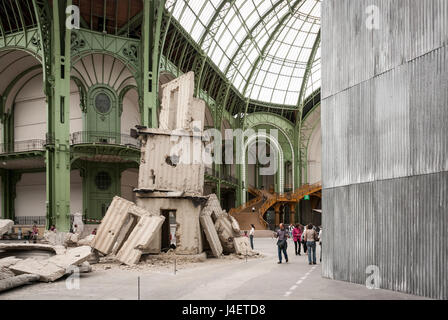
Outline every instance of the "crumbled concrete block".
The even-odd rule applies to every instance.
[[[6,268],[22,260],[23,259],[19,259],[13,256],[8,256],[10,257],[7,257],[0,259],[0,268],[4,267]]]
[[[210,215],[215,222],[220,216],[225,215],[225,211],[222,210],[219,200],[216,195],[217,194],[210,194],[208,197],[207,201],[201,213],[201,215]]]
[[[91,235],[93,234],[89,235],[84,238],[77,241],[77,245],[80,246],[90,246],[92,243],[95,237],[95,235]]]
[[[213,254],[216,257],[220,257],[222,254],[223,250],[218,234],[216,230],[212,219],[211,216],[207,215],[201,215],[200,218],[200,222],[206,236],[206,238],[209,244]]]
[[[101,224],[98,228],[97,233],[93,242],[92,245],[95,249],[104,254],[109,254],[112,250],[120,233],[120,229],[121,229],[128,215],[129,209],[135,205],[131,202],[117,196],[115,196],[104,217]]]
[[[217,232],[223,248],[224,253],[234,253],[235,251],[233,240],[234,237],[238,237],[240,235],[236,233],[235,232],[232,227],[232,224],[229,218],[225,216],[221,216],[216,220],[215,224],[215,228]]]
[[[116,256],[118,260],[128,265],[133,265],[139,262],[143,250],[146,249],[159,231],[166,217],[160,216],[151,216],[147,215],[140,218],[137,224],[133,229],[126,241],[124,243]]]
[[[58,266],[59,267],[67,269],[71,265],[78,265],[85,261],[89,258],[92,253],[92,248],[89,246],[83,246],[79,247],[73,248],[67,250],[65,254],[61,255],[56,255],[49,258],[48,261]]]
[[[29,284],[35,281],[38,281],[40,277],[39,275],[31,274],[25,274],[17,276],[16,276],[1,280],[0,281],[0,292],[24,285]]]
[[[163,85],[161,89],[162,92],[161,107],[159,118],[159,128],[164,129],[172,130],[181,128],[186,129],[190,128],[194,125],[197,130],[203,130],[205,111],[205,102],[194,97],[194,72],[189,72]]]
[[[250,256],[255,255],[255,252],[253,252],[250,245],[249,239],[250,238],[242,236],[244,237],[234,237],[233,240],[235,251],[236,254],[241,255],[246,255]]]
[[[82,273],[88,273],[92,271],[92,267],[88,261],[84,261],[79,267],[79,272]]]
[[[228,217],[230,220],[232,228],[235,233],[240,234],[241,232],[239,224],[237,220],[232,216],[228,215]]]
[[[13,220],[5,219],[0,219],[0,238],[4,235],[2,234],[8,233],[13,225],[14,225],[14,221]]]
[[[27,258],[29,259],[22,260],[9,268],[17,275],[24,274],[35,274],[39,275],[39,280],[45,282],[49,282],[54,281],[58,279],[63,276],[66,272],[66,268],[60,267],[53,263],[47,260],[39,260],[32,258]]]
[[[5,267],[0,267],[0,280],[1,280],[9,278],[16,276],[15,275],[12,271]]]

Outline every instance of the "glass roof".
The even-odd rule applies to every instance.
[[[245,97],[265,102],[290,105],[297,105],[306,68],[312,54],[312,50],[320,29],[320,0],[176,0],[173,9],[173,15],[233,84]],[[320,46],[316,52],[304,97],[320,87]]]

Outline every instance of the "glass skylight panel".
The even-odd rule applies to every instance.
[[[220,16],[218,16],[211,29],[217,28],[215,33],[209,33],[202,45],[203,50],[240,92],[250,98],[267,102],[296,105],[307,65],[318,33],[320,29],[320,0],[305,0],[295,6],[294,13],[290,10],[296,4],[296,0],[237,0],[225,3]],[[223,0],[177,0],[173,15],[190,34],[195,41],[199,42],[209,30],[212,19]],[[317,51],[306,88],[306,95],[320,87],[320,50]],[[283,24],[276,30],[281,20]],[[252,29],[252,35],[248,36]],[[246,92],[242,92],[246,86]]]

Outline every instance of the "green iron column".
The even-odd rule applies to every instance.
[[[143,13],[142,38],[142,62],[141,79],[142,83],[140,87],[142,91],[140,95],[142,106],[141,114],[142,118],[142,124],[148,127],[158,127],[158,111],[157,113],[158,103],[159,73],[159,66],[161,54],[161,28],[165,4],[166,0],[144,0]]]
[[[1,176],[1,187],[2,207],[2,211],[1,218],[13,220],[15,219],[15,206],[16,190],[16,186],[22,175],[11,170],[2,169]]]
[[[46,84],[47,106],[47,132],[46,166],[47,226],[54,224],[59,231],[67,232],[70,228],[70,127],[69,119],[70,97],[70,44],[71,30],[67,28],[65,24],[66,16],[65,11],[67,6],[71,4],[71,0],[65,1],[52,1],[52,14],[51,37],[50,53],[51,57],[49,77]]]

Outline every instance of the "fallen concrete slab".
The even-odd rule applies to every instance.
[[[22,260],[23,259],[19,259],[13,256],[9,256],[11,257],[8,257],[0,259],[0,268],[6,267],[4,268],[6,268]]]
[[[166,217],[160,216],[151,216],[147,215],[140,218],[136,226],[134,227],[126,241],[123,244],[116,257],[119,261],[124,263],[128,265],[133,265],[139,262],[140,259],[143,252],[150,244],[160,230],[163,223]]]
[[[67,269],[71,265],[78,265],[88,260],[92,253],[92,248],[89,246],[82,246],[80,247],[72,248],[67,250],[65,254],[61,255],[56,255],[48,259],[48,262],[55,264],[59,267]]]
[[[132,202],[124,199],[117,196],[115,196],[108,209],[105,216],[102,221],[98,228],[97,233],[94,240],[92,244],[93,248],[104,254],[109,254],[112,250],[120,233],[120,231],[125,222],[125,221],[132,206],[136,205]]]
[[[219,257],[223,254],[223,250],[219,237],[212,219],[210,215],[201,215],[200,218],[200,222],[206,236],[206,238],[208,242],[213,254],[215,257]]]
[[[39,280],[45,282],[49,282],[54,281],[58,279],[63,276],[66,272],[66,268],[60,267],[53,263],[46,260],[37,260],[33,258],[28,258],[20,261],[14,265],[9,267],[16,275],[27,274],[34,274],[39,275]]]
[[[14,222],[13,220],[5,219],[0,219],[0,239],[5,233],[9,232],[9,231],[14,224]]]
[[[25,285],[30,284],[33,282],[38,281],[40,277],[39,275],[31,274],[25,274],[17,276],[16,276],[1,280],[0,281],[0,292],[8,290],[17,287]]]

